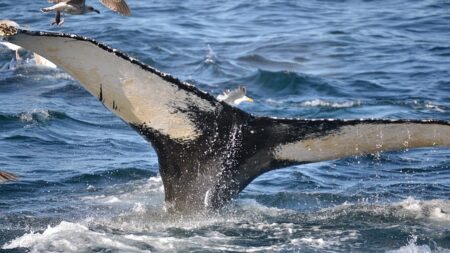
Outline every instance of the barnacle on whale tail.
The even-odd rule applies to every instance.
[[[1,23],[0,26],[0,36],[11,36],[17,34],[17,28],[11,25],[5,23]]]

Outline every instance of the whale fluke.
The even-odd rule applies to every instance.
[[[212,96],[187,83],[155,69],[121,52],[89,38],[76,35],[14,29],[1,25],[0,32],[7,41],[38,53],[56,64],[80,82],[91,94],[95,96],[110,110],[129,124],[152,144],[158,156],[161,176],[164,184],[166,204],[169,209],[182,212],[196,212],[200,210],[213,210],[219,208],[232,199],[254,179],[263,173],[290,165],[307,163],[373,153],[373,152],[437,146],[450,148],[450,123],[446,121],[428,120],[340,120],[280,119],[255,116],[217,100]]]

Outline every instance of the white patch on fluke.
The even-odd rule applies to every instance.
[[[103,49],[91,42],[66,37],[36,36],[20,33],[10,38],[11,42],[38,53],[62,68],[81,83],[94,97],[102,97],[102,101],[106,107],[128,123],[147,126],[174,139],[187,140],[195,140],[201,133],[187,113],[182,112],[178,109],[185,110],[192,106],[202,111],[211,111],[215,108],[210,102],[180,88],[176,85],[163,79],[158,75],[144,69],[140,66],[118,56],[114,53]]]
[[[450,126],[444,125],[432,124],[399,123],[397,124],[368,123],[348,126],[344,126],[337,131],[326,136],[315,138],[310,138],[287,144],[282,144],[275,148],[274,153],[275,159],[282,160],[305,162],[312,162],[335,159],[355,155],[371,154],[376,152],[419,147],[442,146],[450,147]]]

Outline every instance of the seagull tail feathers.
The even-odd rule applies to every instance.
[[[19,177],[14,174],[9,172],[4,171],[0,171],[0,183],[11,181],[17,181]]]

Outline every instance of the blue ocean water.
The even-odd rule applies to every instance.
[[[174,217],[164,212],[164,195],[155,152],[138,134],[111,113],[62,70],[39,67],[29,63],[15,69],[0,72],[0,169],[19,174],[20,181],[0,185],[0,251],[9,252],[346,252],[450,252],[450,149],[433,148],[384,153],[291,167],[262,175],[243,191],[233,203],[218,214],[205,217]],[[46,1],[0,1],[0,18],[11,19],[28,28],[81,34],[106,43],[150,65],[191,83],[217,96],[225,89],[245,85],[255,103],[239,105],[242,109],[258,115],[313,118],[397,118],[450,120],[450,2],[441,0],[399,1],[328,0],[298,1],[290,0],[222,1],[174,0],[128,1],[134,16],[125,18],[107,10],[96,1],[89,1],[102,13],[82,16],[66,16],[63,28],[50,27],[52,15],[40,13],[39,9],[48,5]],[[1,47],[0,66],[9,62],[13,53]]]

